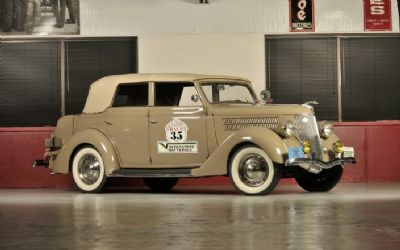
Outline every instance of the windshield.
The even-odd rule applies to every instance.
[[[239,83],[231,83],[216,82],[214,83],[205,83],[201,85],[203,91],[207,98],[209,102],[213,104],[224,103],[247,103],[252,104],[256,103],[256,99],[253,94],[252,90],[247,86],[243,84]]]

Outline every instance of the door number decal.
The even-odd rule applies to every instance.
[[[188,141],[187,138],[189,128],[184,122],[178,119],[174,119],[168,123],[165,127],[165,133],[166,141],[158,141],[157,145],[158,149],[158,153],[198,153],[198,145],[197,141]]]

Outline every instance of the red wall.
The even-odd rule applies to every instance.
[[[335,131],[346,145],[355,147],[357,161],[357,165],[346,165],[342,182],[400,182],[400,163],[396,160],[400,153],[400,121],[389,121],[387,122],[357,122],[335,123]],[[32,187],[39,188],[70,188],[74,187],[71,175],[51,175],[51,170],[40,168],[32,169],[32,160],[43,158],[44,146],[44,138],[50,134],[53,128],[49,127],[43,128],[0,128],[0,188],[11,188],[15,187],[20,188]],[[179,185],[187,186],[192,185],[231,185],[229,178],[223,177],[213,177],[211,178],[187,179],[180,180]],[[142,181],[138,179],[113,179],[112,185],[128,185],[135,186],[142,185]],[[283,180],[284,183],[294,183],[291,181]]]

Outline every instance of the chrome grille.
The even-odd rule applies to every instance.
[[[315,116],[305,115],[300,115],[295,117],[294,122],[296,129],[296,136],[301,142],[305,141],[309,141],[310,142],[312,151],[314,154],[315,159],[321,159],[322,157],[322,150],[318,126],[316,121]]]
[[[224,118],[223,121],[224,129],[227,130],[238,130],[243,128],[252,127],[263,127],[273,129],[277,128],[278,124],[278,120],[277,117],[251,117],[247,118]]]

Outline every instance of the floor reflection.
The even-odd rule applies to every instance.
[[[157,249],[329,249],[353,249],[400,248],[400,196],[399,185],[376,186],[342,185],[333,192],[322,194],[304,193],[294,186],[280,188],[270,196],[260,197],[241,196],[229,189],[214,193],[207,190],[180,189],[171,194],[153,194],[143,190],[139,191],[123,192],[114,191],[110,193],[92,195],[69,192],[46,190],[0,190],[0,249],[15,249],[28,248],[53,249],[57,248],[74,249],[107,249],[118,248]]]

